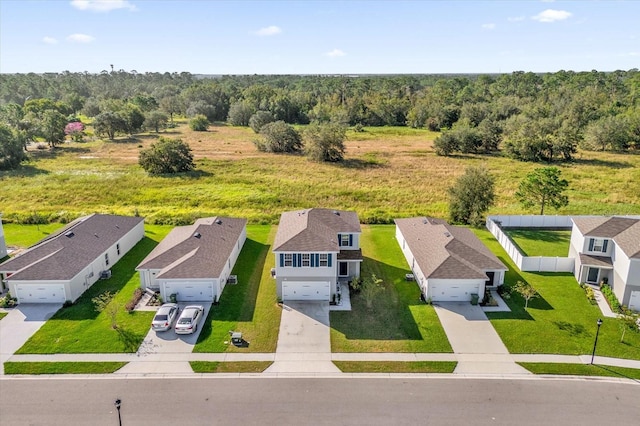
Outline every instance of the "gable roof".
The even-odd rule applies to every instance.
[[[159,269],[156,279],[218,278],[222,273],[223,269],[247,223],[246,219],[222,217],[199,218],[193,225],[177,227],[172,230],[135,269]]]
[[[469,229],[450,225],[444,220],[422,217],[403,219],[396,219],[395,221],[420,268],[427,278],[456,279],[487,279],[485,270],[507,270],[507,268]]]
[[[357,213],[352,211],[335,210],[319,208],[314,208],[303,210],[291,211],[282,213],[275,240],[273,251],[325,251],[340,252],[340,247],[337,238],[338,233],[360,233],[361,229]]]
[[[0,272],[14,272],[10,280],[69,280],[74,277],[143,221],[142,217],[131,217],[112,215],[93,214],[75,220],[61,230],[54,233],[42,240],[19,255],[7,261],[0,265]]]
[[[623,251],[629,258],[640,258],[640,219],[624,217],[572,217],[573,221],[582,235],[591,237],[612,239]]]

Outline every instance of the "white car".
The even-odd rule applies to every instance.
[[[184,308],[175,326],[175,330],[176,334],[191,334],[196,332],[199,322],[204,312],[203,306],[199,305],[189,305]]]
[[[166,331],[171,329],[172,325],[178,316],[179,308],[177,304],[171,303],[166,303],[161,306],[156,313],[152,321],[152,326],[153,330],[158,331]]]

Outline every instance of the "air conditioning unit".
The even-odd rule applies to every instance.
[[[104,280],[107,279],[111,278],[112,274],[112,271],[110,270],[106,270],[101,272],[100,273],[100,279]]]
[[[408,281],[415,281],[415,277],[414,274],[405,274],[405,280]]]
[[[227,281],[227,283],[233,285],[237,284],[237,275],[230,275]]]
[[[272,278],[276,278],[276,268],[271,268],[270,273]]]

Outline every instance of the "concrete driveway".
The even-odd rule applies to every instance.
[[[480,306],[471,304],[467,302],[437,302],[434,307],[459,363],[454,372],[460,374],[470,373],[475,374],[530,374],[528,371],[516,364],[507,349]]]
[[[329,318],[329,302],[288,302],[282,306],[282,313],[275,359],[276,360],[264,373],[340,373],[339,369],[331,362],[331,352]]]
[[[116,373],[192,373],[192,369],[187,361],[152,361],[148,358],[155,354],[187,354],[192,352],[212,305],[212,302],[178,303],[181,313],[185,306],[198,304],[204,306],[204,311],[203,316],[199,323],[195,333],[187,335],[180,335],[176,334],[173,328],[167,331],[157,332],[150,328],[148,333],[138,349],[137,354],[141,361],[134,361],[129,363]]]
[[[3,364],[40,328],[43,324],[61,308],[62,304],[21,304],[16,307],[8,311],[8,315],[3,318],[0,322],[0,374],[4,374]]]

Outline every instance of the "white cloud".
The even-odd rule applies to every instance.
[[[517,16],[515,17],[509,17],[508,16],[507,21],[512,22],[519,22],[524,20],[526,18],[523,16]]]
[[[276,35],[282,33],[282,29],[280,27],[272,25],[267,27],[262,28],[255,32],[256,35],[261,36],[271,36]]]
[[[331,57],[342,57],[346,56],[346,53],[343,51],[339,49],[333,49],[325,54],[326,56]]]
[[[496,24],[494,23],[488,23],[486,24],[482,24],[482,29],[491,30],[495,29],[496,28]]]
[[[79,43],[89,43],[94,42],[95,38],[89,35],[77,33],[76,34],[72,34],[68,36],[67,36],[66,40],[70,42]]]
[[[42,41],[47,44],[57,44],[58,42],[58,40],[54,38],[48,36],[44,36],[46,37],[43,37]]]
[[[81,10],[85,10],[97,12],[108,12],[112,10],[121,9],[128,9],[132,11],[136,10],[136,7],[127,0],[73,0],[69,3],[77,9]]]
[[[547,9],[537,15],[533,16],[532,19],[540,22],[549,23],[557,21],[565,20],[572,16],[572,13],[562,10]]]

